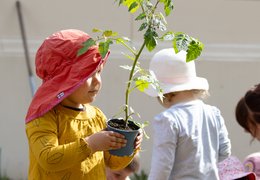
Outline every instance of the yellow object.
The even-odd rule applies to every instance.
[[[67,179],[76,180],[86,179],[90,180],[95,179],[106,180],[105,165],[106,165],[112,169],[121,169],[127,166],[132,160],[134,155],[130,157],[119,157],[110,155],[109,153],[100,151],[93,154],[83,138],[100,131],[106,128],[105,115],[97,108],[86,104],[86,111],[75,111],[64,107],[60,105],[58,105],[44,115],[26,124],[26,131],[28,139],[30,152],[29,154],[30,162],[28,178],[30,180],[34,179],[37,180],[54,180],[59,179],[69,180]]]

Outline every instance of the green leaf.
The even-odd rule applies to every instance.
[[[139,13],[138,17],[135,18],[135,20],[141,20],[145,18],[146,16],[145,12],[144,12],[140,14]]]
[[[164,31],[167,29],[165,24],[161,21],[159,21],[158,26],[159,30]]]
[[[130,6],[128,10],[129,12],[134,13],[138,8],[138,3],[137,2],[133,2]]]
[[[166,16],[169,16],[171,12],[174,8],[172,1],[170,0],[170,2],[171,3],[167,4],[168,5],[164,7],[165,12]]]
[[[102,32],[102,30],[95,28],[94,29],[93,27],[92,32],[96,33],[97,32]]]
[[[192,40],[188,47],[187,52],[186,61],[188,62],[194,60],[201,55],[202,49],[203,51],[204,46],[201,42],[196,40]]]
[[[121,37],[123,38],[116,38],[116,43],[119,44],[124,44],[124,43],[132,41],[130,39],[126,37]]]
[[[149,139],[150,138],[147,134],[144,128],[150,124],[148,123],[150,122],[146,121],[143,123],[141,123],[134,121],[135,124],[141,128],[145,137],[145,138]]]
[[[128,7],[128,11],[131,13],[132,13],[136,12],[139,7],[139,3],[138,5],[137,0],[124,0],[123,4],[127,7]]]
[[[114,37],[118,35],[118,33],[116,32],[114,32],[110,30],[105,30],[102,35],[102,36],[109,37],[113,36]]]
[[[148,25],[148,23],[144,22],[144,24],[143,22],[138,30],[139,31],[141,31],[145,29]]]
[[[114,2],[119,1],[118,3],[119,7],[123,2],[125,0],[114,0],[116,1]]]
[[[157,43],[156,39],[152,36],[150,37],[146,40],[146,48],[150,51],[151,51],[156,47]]]
[[[173,40],[175,36],[173,32],[166,32],[160,39],[160,40],[167,41],[172,41]]]
[[[104,42],[100,42],[99,45],[99,52],[101,55],[103,59],[106,55],[108,53],[110,44],[112,44],[112,41],[110,40],[108,40]]]
[[[171,0],[160,0],[160,2],[164,3],[164,11],[166,16],[170,15],[170,14],[174,7],[173,5],[173,1]]]
[[[162,22],[162,23],[166,25],[167,23],[167,22],[163,14],[160,12],[159,15],[158,15]]]
[[[175,37],[173,41],[173,46],[176,53],[177,53],[182,50],[187,51],[189,45],[191,41],[190,37],[187,35],[183,33],[177,33],[176,32]]]
[[[143,79],[139,79],[135,81],[136,87],[139,91],[144,92],[144,90],[148,88],[149,84],[149,82]]]
[[[109,37],[113,35],[113,31],[109,30],[105,30],[102,35],[102,36]]]
[[[191,37],[186,34],[182,33],[178,33],[174,35],[176,36],[175,37],[173,41],[173,46],[175,50],[176,54],[177,53],[182,50],[186,51],[187,52],[186,59],[187,62],[191,61],[197,58],[201,53],[204,47],[204,46],[201,42],[196,39]]]
[[[116,40],[116,44],[120,44],[125,42],[126,41],[122,38],[117,38]]]
[[[112,35],[110,35],[114,37],[119,35],[118,34],[117,32],[112,32]]]
[[[126,70],[127,70],[131,71],[132,67],[133,66],[125,65],[121,65],[120,67]]]
[[[135,113],[134,109],[131,107],[129,107],[130,113]]]
[[[91,38],[88,39],[88,40],[83,43],[83,47],[82,48],[78,50],[77,55],[78,56],[82,55],[83,54],[88,51],[89,48],[95,45],[96,45],[96,41]]]
[[[157,40],[156,39],[158,36],[156,32],[149,29],[148,29],[144,36],[146,48],[150,51],[151,51],[155,48],[157,44]]]

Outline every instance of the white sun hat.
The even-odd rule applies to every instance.
[[[176,54],[173,48],[168,48],[159,51],[151,58],[149,69],[151,73],[155,75],[163,92],[163,94],[180,91],[196,89],[199,90],[209,90],[209,85],[207,79],[201,77],[197,77],[196,72],[195,65],[194,61],[186,62],[186,51],[181,51]],[[154,97],[158,96],[158,92],[154,86],[150,84],[148,88],[144,92],[150,96]]]

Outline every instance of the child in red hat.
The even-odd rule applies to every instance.
[[[103,59],[98,50],[98,46],[93,46],[86,52],[78,57],[77,52],[82,47],[82,43],[89,39],[89,35],[81,31],[73,29],[68,29],[57,32],[45,39],[37,52],[35,61],[36,65],[36,73],[42,79],[42,83],[33,98],[27,113],[26,120],[26,131],[28,139],[30,162],[28,179],[74,179],[106,179],[105,166],[115,169],[122,169],[130,163],[134,156],[124,157],[111,156],[107,150],[116,149],[125,146],[126,141],[123,135],[110,131],[105,131],[106,125],[106,118],[100,109],[91,105],[98,93],[101,87],[101,72],[110,52]],[[135,148],[139,149],[142,138],[142,134],[136,137]]]

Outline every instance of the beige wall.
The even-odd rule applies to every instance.
[[[201,0],[191,1],[175,1],[175,10],[168,20],[170,30],[182,31],[200,39],[205,43],[205,50],[197,63],[198,75],[205,77],[209,80],[211,96],[206,100],[209,104],[215,105],[220,108],[225,119],[232,143],[232,153],[242,159],[248,154],[260,150],[259,142],[250,143],[251,138],[236,122],[234,116],[234,109],[237,101],[251,85],[259,82],[260,73],[259,69],[260,65],[260,25],[256,22],[260,16],[259,5],[258,1],[227,0],[211,1]],[[0,132],[1,164],[2,174],[6,173],[14,179],[26,179],[28,162],[28,149],[24,129],[24,117],[31,99],[31,95],[17,15],[14,0],[1,0],[0,11],[0,80],[1,84],[0,107],[1,118],[0,123]],[[123,7],[118,8],[114,1],[90,1],[84,0],[70,1],[58,0],[52,1],[24,0],[21,1],[32,66],[36,49],[45,37],[58,30],[69,28],[77,28],[90,33],[93,27],[115,30],[126,36],[133,38],[138,46],[141,36],[136,33],[137,27],[132,25],[132,18]],[[125,71],[117,66],[128,63],[120,53],[120,47],[114,47],[103,74],[103,88],[95,103],[104,111],[108,118],[115,114],[123,103],[125,83],[127,75]],[[134,92],[131,96],[131,102],[134,109],[140,113],[143,120],[151,120],[153,116],[163,110],[155,100],[139,92]],[[142,168],[149,172],[151,156],[151,148],[153,136],[151,125],[146,129],[151,138],[143,141],[142,164]],[[143,65],[147,67],[148,61],[152,54],[145,52],[143,58]],[[156,50],[167,47],[169,44],[160,44]],[[40,81],[36,78],[36,84],[39,85]]]

